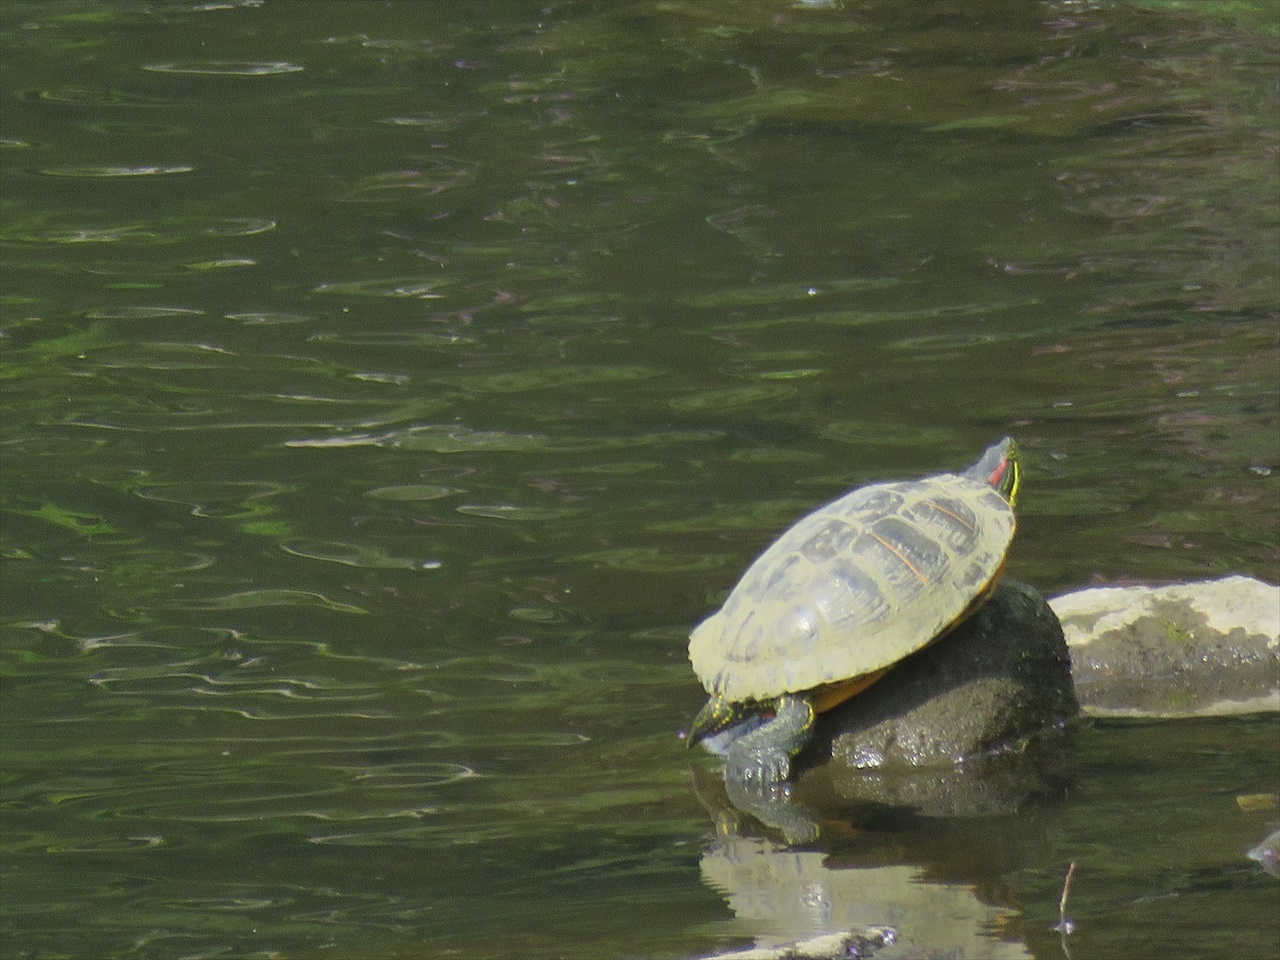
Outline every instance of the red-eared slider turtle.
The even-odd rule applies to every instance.
[[[766,787],[787,779],[791,759],[808,740],[817,714],[862,691],[901,659],[933,642],[978,608],[998,582],[1016,526],[1013,508],[1020,481],[1016,444],[1008,437],[990,448],[965,472],[861,487],[802,518],[750,565],[721,608],[692,631],[688,650],[693,669],[711,696],[693,722],[686,742],[727,743],[727,772],[736,782]]]

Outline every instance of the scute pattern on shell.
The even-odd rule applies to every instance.
[[[979,481],[952,473],[919,480],[871,485],[853,491],[801,519],[750,565],[721,608],[692,631],[688,652],[695,672],[708,691],[734,701],[763,700],[882,670],[924,646],[952,625],[998,576],[1015,530],[1014,510],[999,492]]]

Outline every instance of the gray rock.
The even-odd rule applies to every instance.
[[[1085,589],[1049,601],[1062,623],[1071,654],[1076,693],[1085,712],[1092,715],[1159,717],[1198,716],[1280,711],[1280,587],[1239,575],[1218,580],[1161,587],[1137,586]]]

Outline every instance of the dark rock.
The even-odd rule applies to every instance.
[[[801,766],[830,762],[847,769],[876,771],[947,766],[1005,751],[1017,751],[1036,737],[1059,728],[1079,712],[1073,689],[1069,654],[1057,617],[1036,590],[1015,581],[1004,581],[975,615],[932,645],[906,659],[865,692],[822,716],[812,742],[798,759]]]

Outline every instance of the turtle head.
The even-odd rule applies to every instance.
[[[685,743],[689,747],[737,724],[758,711],[759,707],[749,704],[733,702],[713,694],[695,717],[690,726]]]
[[[980,459],[963,474],[968,477],[988,485],[1004,496],[1011,506],[1016,505],[1016,499],[1021,483],[1021,469],[1018,446],[1012,438],[1007,437],[986,450]]]

